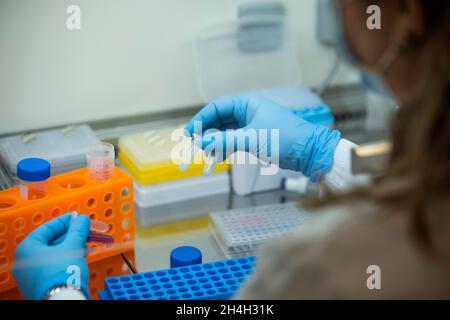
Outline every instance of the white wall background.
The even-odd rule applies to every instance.
[[[51,0],[0,0],[0,134],[79,122],[97,120],[193,106],[203,103],[197,88],[194,60],[191,48],[191,40],[199,31],[210,25],[236,17],[237,6],[247,0]],[[328,71],[334,59],[333,53],[319,44],[315,37],[317,0],[284,0],[288,14],[294,19],[294,29],[301,44],[299,55],[305,84],[312,86],[319,85]],[[82,30],[69,32],[66,27],[66,8],[71,4],[80,5],[82,12]],[[337,78],[338,83],[354,81],[354,74],[343,68]]]

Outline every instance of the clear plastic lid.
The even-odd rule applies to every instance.
[[[0,156],[8,171],[14,175],[17,174],[16,167],[19,161],[26,158],[40,158],[48,160],[51,164],[53,174],[62,172],[66,168],[77,168],[86,164],[85,155],[85,151],[87,146],[100,142],[95,134],[88,125],[76,126],[53,130],[32,133],[24,135],[19,135],[1,138],[0,141]]]
[[[264,15],[255,17],[244,18],[210,27],[199,33],[193,45],[196,64],[199,89],[202,96],[207,101],[223,96],[236,94],[269,88],[280,85],[301,84],[301,73],[296,44],[287,19],[283,16],[275,15]],[[276,26],[281,26],[279,31]]]
[[[269,240],[278,238],[291,233],[302,224],[306,222],[311,218],[311,214],[302,209],[294,202],[289,203],[269,205],[240,209],[218,212],[210,214],[211,223],[210,228],[212,233],[227,256],[234,256],[246,254],[253,252],[261,244]]]

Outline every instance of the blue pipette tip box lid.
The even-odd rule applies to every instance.
[[[181,246],[172,250],[170,257],[170,264],[172,268],[191,265],[198,264],[202,263],[202,254],[200,250],[194,247],[190,246]]]
[[[30,182],[35,182],[47,180],[50,176],[51,169],[50,168],[50,164],[47,160],[38,158],[27,158],[18,162],[17,167],[17,176],[22,180]]]

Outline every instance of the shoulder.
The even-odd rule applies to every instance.
[[[327,260],[328,250],[334,250],[329,247],[328,239],[338,230],[346,225],[351,219],[352,214],[345,205],[325,209],[315,213],[311,221],[304,224],[292,235],[266,245],[260,250],[257,256],[257,267],[255,275],[251,278],[237,297],[239,299],[291,299],[314,298],[331,298],[333,294],[326,284],[330,281],[329,277]]]
[[[317,216],[313,221],[302,226],[291,236],[266,246],[258,255],[257,271],[245,287],[240,297],[251,297],[263,299],[307,299],[316,298],[320,299],[347,298],[392,298],[421,297],[421,287],[433,285],[429,283],[439,278],[428,276],[431,270],[428,262],[412,239],[409,230],[407,215],[387,212],[379,206],[361,202],[355,202],[350,204],[328,208],[317,212]],[[383,290],[370,290],[367,282],[373,270],[380,270],[383,281]],[[422,277],[421,281],[416,279]]]

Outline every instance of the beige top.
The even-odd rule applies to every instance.
[[[434,242],[440,256],[433,259],[425,254],[413,239],[408,215],[404,213],[388,213],[371,205],[354,203],[350,206],[344,206],[329,208],[318,214],[315,220],[301,227],[294,235],[271,244],[261,250],[258,256],[256,272],[243,287],[236,297],[238,299],[407,299],[450,298],[450,211],[441,209],[450,207],[436,204],[432,216],[429,220],[429,227],[434,237]],[[381,290],[369,290],[367,285],[368,279],[372,276],[369,282],[373,283],[373,271],[367,272],[368,267],[373,265],[379,266]]]

